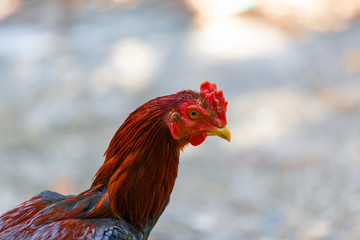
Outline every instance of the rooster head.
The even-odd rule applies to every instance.
[[[196,93],[196,97],[186,98],[186,100],[180,102],[178,106],[169,113],[169,126],[170,132],[173,138],[184,143],[190,143],[195,146],[199,145],[205,140],[207,136],[211,136],[213,135],[218,136],[226,140],[230,141],[231,137],[230,131],[227,127],[226,112],[228,103],[225,99],[222,90],[218,91],[215,83],[206,82],[201,83],[200,89],[200,93]]]

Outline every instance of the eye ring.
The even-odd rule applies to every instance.
[[[199,118],[200,116],[200,115],[199,111],[195,109],[192,109],[188,111],[188,117],[193,120],[195,120]]]

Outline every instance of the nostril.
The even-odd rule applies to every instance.
[[[219,128],[222,128],[226,126],[220,122],[215,122],[215,124],[214,125]]]
[[[219,128],[224,128],[226,125],[226,121],[225,124],[223,120],[222,122],[219,118],[214,118],[213,121],[213,125]]]

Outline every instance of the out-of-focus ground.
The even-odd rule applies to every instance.
[[[140,1],[127,0],[89,1],[1,0],[0,6],[0,116],[0,214],[45,189],[50,189],[65,194],[77,193],[89,187],[93,176],[103,161],[102,155],[117,128],[133,109],[149,99],[187,89],[199,89],[200,83],[206,80],[217,83],[229,102],[228,111],[228,125],[232,132],[232,140],[230,144],[218,138],[209,138],[199,147],[188,146],[182,154],[179,173],[171,202],[151,235],[151,240],[213,240],[262,239],[317,240],[360,239],[360,23],[359,19],[360,4],[357,0],[255,1],[222,1],[200,0],[168,1],[162,0]]]

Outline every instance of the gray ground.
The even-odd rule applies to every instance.
[[[198,89],[202,80],[216,82],[229,102],[228,121],[234,139],[230,144],[218,138],[209,138],[199,147],[187,147],[181,157],[181,166],[171,202],[152,234],[151,239],[166,240],[208,239],[212,240],[255,239],[269,240],[278,239],[327,239],[360,239],[360,22],[356,21],[346,28],[336,32],[290,36],[276,29],[252,20],[235,20],[202,28],[193,26],[189,15],[171,2],[144,4],[136,8],[101,10],[91,5],[71,12],[51,1],[26,1],[16,14],[0,22],[0,214],[45,189],[55,190],[65,194],[80,192],[88,187],[94,174],[103,161],[102,155],[115,131],[129,113],[140,104],[157,96],[173,93],[183,89]],[[223,26],[234,26],[228,33]]]

